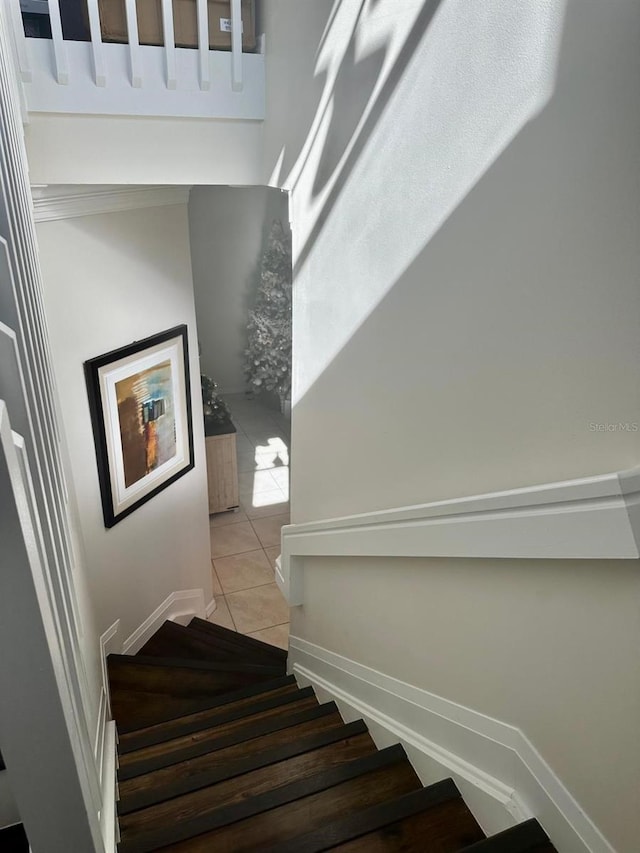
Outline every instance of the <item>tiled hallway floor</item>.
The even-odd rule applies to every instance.
[[[290,430],[288,420],[260,402],[239,395],[223,395],[232,413],[232,419],[237,429],[238,468],[240,499],[240,511],[210,515],[213,591],[217,606],[209,621],[283,648],[288,647],[289,609],[275,582],[274,570],[275,560],[280,552],[280,527],[289,522],[289,456]]]

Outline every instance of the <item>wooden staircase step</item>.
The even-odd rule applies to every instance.
[[[217,642],[225,645],[231,651],[235,649],[235,653],[241,657],[256,660],[262,655],[276,659],[286,664],[288,654],[285,650],[256,639],[222,627],[196,617],[194,617],[187,627],[205,634],[207,637],[214,638]]]
[[[286,714],[294,714],[319,706],[313,690],[309,688],[292,695],[287,703],[272,700],[261,705],[268,705],[251,713],[206,727],[120,756],[120,773],[133,766],[146,768],[141,772],[146,772],[157,767],[157,762],[163,762],[158,766],[166,766],[175,761],[171,760],[175,755],[179,761],[194,754],[200,754],[221,743],[228,745],[229,738],[236,737],[246,738],[246,734],[262,724],[276,719],[281,723]]]
[[[556,849],[539,823],[536,819],[531,819],[495,835],[464,848],[460,853],[557,853]]]
[[[172,719],[195,711],[217,697],[178,697],[158,692],[148,692],[129,690],[120,690],[111,688],[111,704],[113,716],[117,724],[118,731],[129,731],[152,724],[164,719]]]
[[[315,701],[305,706],[304,710],[298,710],[296,705],[281,712],[277,716],[255,722],[243,721],[230,733],[202,743],[197,742],[165,754],[156,755],[152,758],[131,762],[119,768],[118,777],[120,781],[125,781],[137,776],[149,774],[170,766],[188,761],[206,754],[221,750],[297,724],[318,717],[337,713],[337,707],[333,701],[321,706]],[[305,698],[302,703],[309,703]]]
[[[219,637],[205,630],[189,626],[185,627],[168,619],[139,651],[136,656],[180,657],[184,659],[219,661],[240,661],[265,664],[280,667],[283,673],[286,668],[286,655],[274,654],[281,651],[265,644],[267,650],[256,649],[243,650],[242,654],[238,653],[238,643],[234,640],[230,640],[225,636]]]
[[[329,849],[349,853],[393,853],[400,850],[404,853],[423,853],[427,849],[432,853],[454,853],[469,844],[484,838],[484,833],[469,811],[453,781],[445,780],[349,816],[317,830],[294,838],[283,844],[275,845],[264,853],[319,853]]]
[[[202,689],[205,693],[217,688],[228,676],[243,675],[255,682],[261,679],[273,679],[284,675],[280,667],[267,665],[234,661],[213,661],[191,660],[150,656],[131,656],[110,654],[107,659],[110,683],[115,686],[124,685],[140,690],[148,690],[157,689],[175,695],[188,694]]]
[[[224,806],[230,805],[307,778],[323,771],[376,752],[376,748],[369,734],[365,732],[354,737],[342,739],[321,747],[232,778],[187,794],[173,798],[149,808],[120,817],[121,837],[126,840],[133,835],[175,825],[210,813]]]
[[[118,749],[121,759],[128,754],[149,747],[238,719],[250,716],[273,707],[286,705],[313,694],[312,688],[298,689],[295,683],[272,691],[262,692],[258,695],[223,706],[205,710],[121,736]]]
[[[337,816],[343,816],[357,809],[377,804],[420,787],[420,783],[402,748],[399,744],[279,788],[221,808],[190,821],[135,836],[129,841],[123,840],[119,846],[119,853],[147,853],[162,848],[183,853],[204,853],[216,849],[233,851],[264,850],[266,845],[285,840],[298,834],[301,826],[320,825]]]
[[[107,660],[111,693],[111,706],[114,717],[118,725],[130,729],[145,723],[153,723],[181,713],[179,702],[171,702],[167,697],[186,699],[190,702],[210,696],[221,695],[254,684],[271,680],[283,674],[280,668],[240,663],[192,661],[184,661],[180,659],[109,655]],[[137,704],[131,701],[131,691],[136,691],[140,700]],[[194,708],[185,706],[183,713],[188,713]]]
[[[138,721],[118,721],[118,732],[121,744],[124,740],[180,720],[186,716],[194,716],[212,710],[253,701],[255,697],[273,691],[297,689],[297,684],[294,676],[286,676],[279,678],[254,684],[227,693],[204,697],[187,698],[183,697],[170,697],[181,707],[175,712],[169,707],[156,709],[154,715],[145,719],[143,713],[138,713]],[[134,710],[155,694],[124,690],[119,692],[119,700]]]
[[[227,765],[242,760],[250,760],[259,755],[289,744],[293,744],[308,736],[342,728],[344,724],[339,712],[329,704],[320,706],[301,715],[301,721],[252,739],[187,760],[156,771],[125,780],[118,780],[121,799],[126,803],[130,802],[130,798],[143,796],[152,797],[156,792],[166,790],[167,786],[187,785],[192,779],[198,781],[204,773],[215,771],[226,772]]]
[[[261,769],[287,762],[291,759],[336,743],[365,736],[370,739],[365,723],[361,720],[305,735],[297,737],[293,740],[249,755],[227,760],[224,765],[177,780],[171,780],[165,785],[123,796],[122,787],[118,810],[119,815],[127,815],[204,788],[210,787],[239,776],[249,775]],[[275,736],[281,736],[283,732],[277,732]]]
[[[3,853],[29,853],[30,849],[26,834],[22,824],[16,824],[0,829],[0,850]]]

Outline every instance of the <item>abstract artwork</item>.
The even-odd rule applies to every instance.
[[[85,362],[85,370],[93,428],[105,526],[111,527],[194,467],[186,326],[180,326]]]

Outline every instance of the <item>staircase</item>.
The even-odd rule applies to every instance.
[[[319,704],[311,687],[299,689],[293,677],[286,675],[286,652],[196,618],[186,627],[167,621],[135,656],[110,655],[108,661],[112,708],[119,734],[119,853],[148,853],[159,850],[183,853],[262,851],[273,853],[314,853],[326,850],[360,853],[391,851],[443,853],[552,853],[555,849],[535,819],[486,840],[451,778],[423,788],[400,744],[378,751],[363,721],[344,723],[334,702]]]

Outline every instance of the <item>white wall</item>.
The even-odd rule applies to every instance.
[[[181,184],[216,183],[261,184],[262,122],[257,121],[154,118],[47,114],[31,114],[25,132],[31,184]]]
[[[251,301],[259,282],[261,254],[273,219],[280,219],[286,227],[288,220],[287,197],[278,190],[265,187],[196,187],[191,190],[189,204],[189,225],[195,301],[202,370],[217,381],[223,393],[243,392],[246,388],[243,369],[248,313]]]
[[[629,468],[640,459],[639,326],[640,316],[637,157],[640,134],[638,98],[640,11],[634,0],[554,0],[533,4],[444,0],[430,20],[434,3],[344,0],[341,4],[273,0],[266,9],[268,74],[265,178],[292,189],[295,278],[292,516],[294,522],[443,499]],[[638,624],[628,606],[638,595],[637,565],[387,560],[383,566],[344,559],[311,563],[306,571],[305,607],[292,615],[292,633],[522,728],[620,853],[635,851],[640,828],[633,817],[637,790]],[[590,424],[620,424],[631,428],[599,431]]]
[[[120,643],[173,591],[202,587],[207,603],[211,598],[210,550],[208,533],[207,494],[202,421],[197,415],[200,408],[199,368],[189,250],[186,204],[39,223],[37,227],[45,292],[45,301],[63,423],[68,445],[72,490],[76,498],[84,558],[99,634],[120,618]],[[83,367],[84,360],[182,323],[188,324],[194,422],[195,468],[108,531],[104,526]]]
[[[20,817],[10,785],[7,771],[4,770],[0,772],[0,828],[12,825],[20,821]]]

